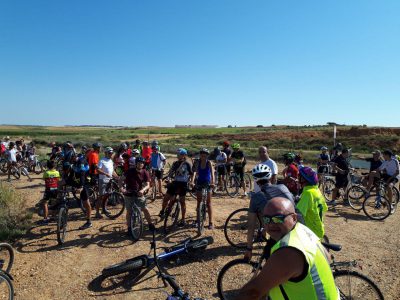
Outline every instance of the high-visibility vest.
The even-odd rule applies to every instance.
[[[307,275],[301,281],[297,282],[289,281],[279,286],[275,287],[270,291],[269,295],[272,300],[339,300],[339,294],[335,284],[332,272],[324,251],[318,237],[312,231],[302,224],[297,223],[294,228],[271,248],[271,255],[279,249],[287,247],[292,247],[297,249],[302,252],[308,265]]]

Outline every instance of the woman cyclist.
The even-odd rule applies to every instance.
[[[202,200],[202,194],[201,192],[203,188],[208,188],[207,201],[207,209],[209,217],[209,224],[208,229],[214,229],[213,223],[213,219],[211,198],[212,194],[210,190],[214,185],[214,172],[213,167],[211,163],[208,159],[209,154],[209,150],[203,147],[200,151],[200,157],[199,162],[196,169],[194,170],[194,174],[191,181],[192,187],[194,183],[194,179],[197,175],[196,189],[197,203],[197,212],[199,209],[199,207]]]

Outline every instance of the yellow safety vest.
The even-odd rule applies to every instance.
[[[335,284],[332,272],[324,251],[318,237],[312,231],[302,224],[297,223],[294,228],[272,247],[271,251],[271,255],[279,249],[287,247],[292,247],[297,249],[302,252],[308,265],[308,271],[306,276],[301,281],[297,282],[289,281],[272,289],[269,294],[271,300],[339,300],[339,294]]]

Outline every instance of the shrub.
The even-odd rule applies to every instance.
[[[0,241],[11,240],[25,233],[28,228],[30,227],[31,223],[32,214],[26,210],[26,201],[11,187],[0,182]]]

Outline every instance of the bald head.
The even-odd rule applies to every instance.
[[[267,147],[263,146],[260,146],[258,150],[260,160],[263,161],[267,160],[269,158],[268,154],[268,150]]]
[[[267,203],[264,209],[264,215],[274,215],[279,214],[286,215],[291,213],[295,213],[295,209],[293,204],[289,199],[281,197],[274,197]]]

